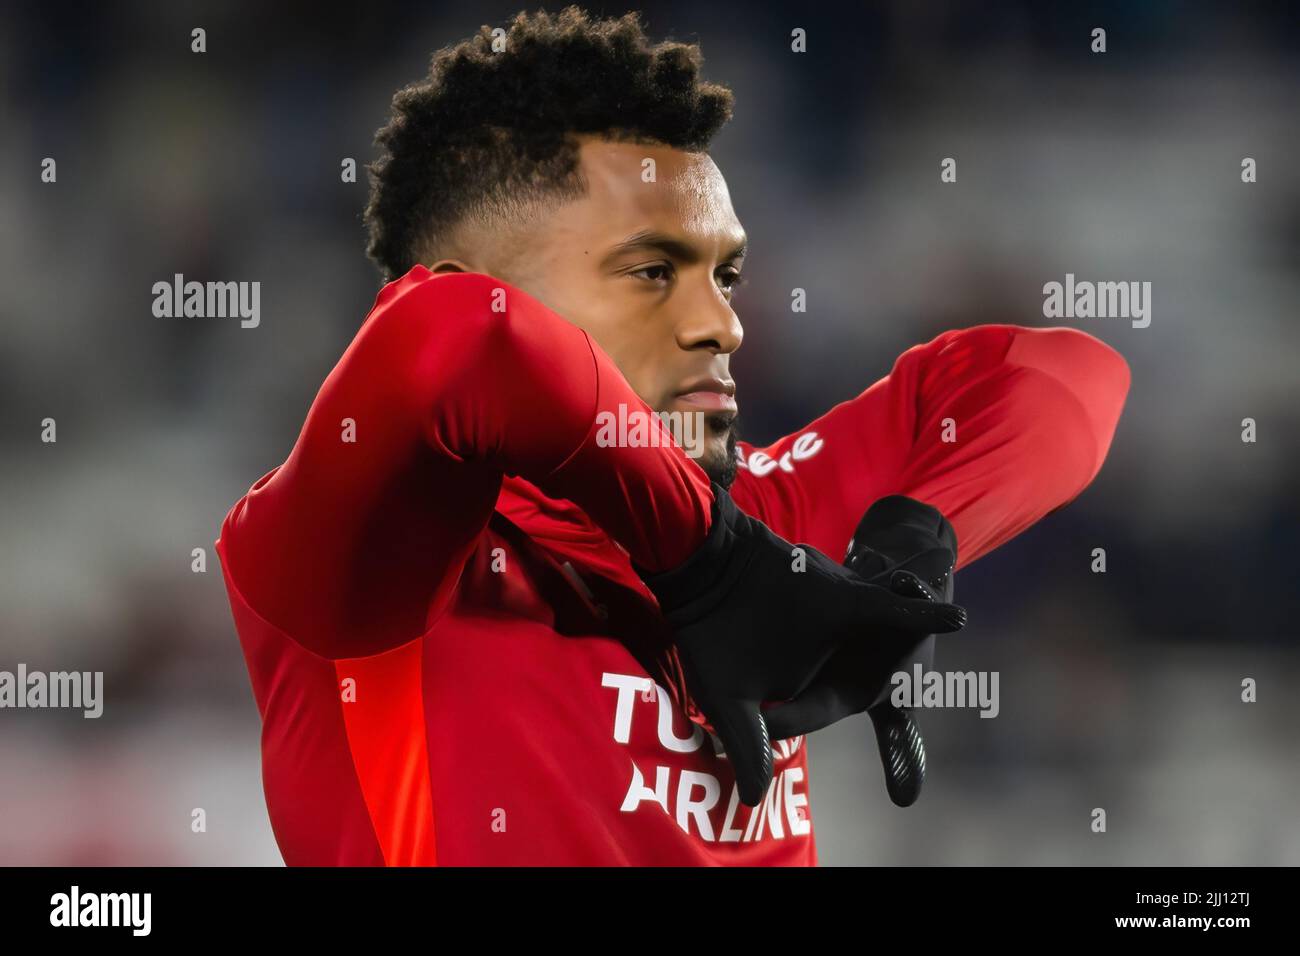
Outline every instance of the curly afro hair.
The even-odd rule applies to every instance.
[[[368,254],[391,281],[438,248],[439,240],[470,215],[510,215],[545,197],[578,198],[586,189],[579,173],[576,134],[593,134],[616,140],[651,142],[690,151],[703,150],[731,114],[732,92],[700,78],[702,58],[697,45],[674,42],[650,43],[636,14],[596,21],[574,6],[556,15],[518,13],[493,52],[493,30],[484,25],[474,37],[433,55],[429,77],[395,93],[390,121],[375,136],[383,155],[370,165],[371,185],[365,220],[369,230]]]

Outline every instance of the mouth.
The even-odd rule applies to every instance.
[[[735,397],[735,381],[712,378],[704,378],[689,383],[674,395],[671,406],[712,413],[729,413],[734,416],[738,409]]]

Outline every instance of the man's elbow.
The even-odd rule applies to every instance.
[[[1058,328],[1027,330],[1032,334],[1017,336],[1007,355],[1008,361],[1040,370],[1060,383],[1081,407],[1096,450],[1095,462],[1088,481],[1099,471],[1109,449],[1130,388],[1131,374],[1128,363],[1118,351],[1097,338],[1076,328]]]

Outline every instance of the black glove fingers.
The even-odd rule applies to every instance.
[[[763,715],[756,702],[725,699],[717,702],[712,711],[706,713],[716,730],[735,772],[740,801],[750,807],[758,806],[770,785],[773,771],[773,757],[768,729]]]
[[[860,640],[881,626],[892,627],[912,634],[949,633],[960,630],[966,623],[966,610],[959,605],[933,601],[928,598],[903,598],[884,587],[863,583],[861,587],[861,600],[860,615],[863,620],[855,626]]]
[[[939,603],[939,596],[919,577],[913,572],[900,569],[893,572],[890,579],[890,590],[899,596],[925,600],[935,603]]]
[[[886,781],[887,791],[893,803],[900,807],[907,807],[915,803],[920,794],[926,773],[926,754],[924,741],[911,710],[904,708],[894,708],[888,704],[881,704],[868,710],[875,732]]]
[[[828,683],[818,683],[793,700],[779,704],[765,711],[764,715],[770,740],[782,740],[812,733],[834,723],[840,716],[833,706],[837,696],[837,689]]]

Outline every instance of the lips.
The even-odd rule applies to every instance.
[[[674,398],[673,404],[706,411],[737,411],[737,405],[734,397],[735,391],[735,382],[716,378],[702,378],[689,383],[682,388]]]
[[[737,411],[737,404],[734,398],[726,393],[706,390],[698,390],[680,394],[674,398],[673,405],[683,405],[704,410],[719,411]]]

